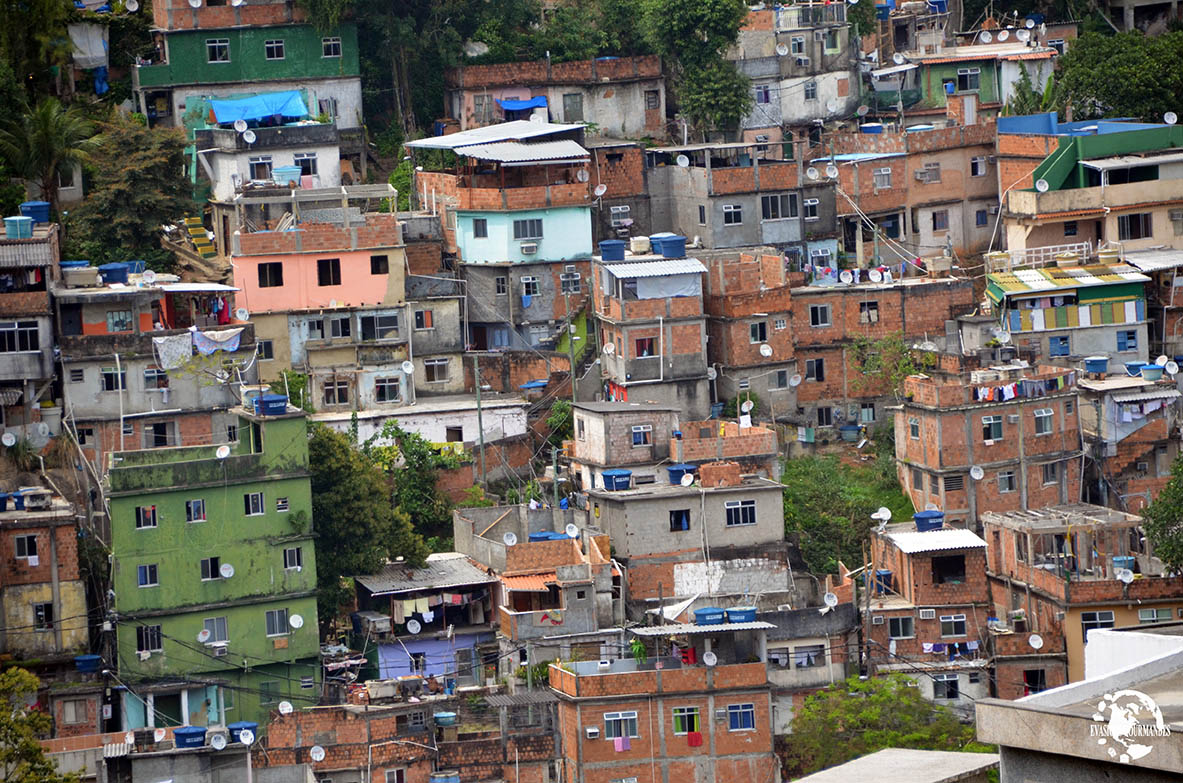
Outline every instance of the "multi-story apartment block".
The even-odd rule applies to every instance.
[[[1050,366],[1028,367],[1013,363],[968,372],[936,370],[904,380],[904,404],[895,417],[896,462],[900,482],[916,508],[922,509],[932,502],[951,519],[978,527],[984,513],[1034,509],[1081,500],[1081,425],[1075,372]]]
[[[118,713],[123,729],[169,725],[221,725],[240,720],[265,722],[281,699],[306,706],[318,703],[320,674],[314,536],[308,473],[307,431],[304,414],[281,398],[283,412],[259,413],[236,407],[237,439],[229,444],[120,452],[109,455],[106,495],[110,503],[113,599],[116,616],[116,664],[120,679],[130,687],[119,695]]]
[[[853,602],[846,601],[823,613],[816,606],[801,606],[757,613],[760,620],[774,624],[777,628],[768,631],[767,657],[768,663],[768,678],[774,690],[773,732],[779,735],[790,733],[793,717],[809,695],[834,683],[843,681],[853,672],[858,660],[859,613]]]
[[[466,66],[449,69],[445,75],[445,111],[464,130],[535,116],[553,122],[594,124],[602,134],[617,138],[661,137],[665,135],[665,84],[660,57],[650,56],[617,57],[557,63],[549,60]]]

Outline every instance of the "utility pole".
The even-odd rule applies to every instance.
[[[553,508],[558,508],[559,504],[559,481],[557,469],[558,465],[557,457],[558,449],[552,447],[552,478],[553,500]]]
[[[472,358],[474,371],[474,383],[476,394],[478,429],[479,455],[482,487],[487,484],[487,475],[486,470],[481,397],[481,381],[479,373],[479,358],[475,353]]]

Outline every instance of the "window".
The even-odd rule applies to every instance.
[[[11,352],[34,351],[39,350],[39,337],[37,321],[17,321],[13,322],[0,322],[0,352]],[[82,370],[71,370],[72,376],[75,371],[81,374]]]
[[[1033,669],[1031,670],[1024,670],[1023,674],[1024,686],[1024,695],[1029,695],[1043,691],[1047,689],[1045,669]]]
[[[940,616],[941,637],[960,636],[965,636],[967,632],[966,629],[966,614],[956,614],[954,615],[946,615]]]
[[[400,386],[401,380],[397,377],[388,377],[384,378],[377,378],[374,385],[375,391],[375,398],[377,402],[384,403],[398,402],[400,399]]]
[[[924,486],[923,482],[924,478],[924,474],[917,468],[912,468],[912,487],[914,490],[922,492]]]
[[[635,447],[652,446],[652,425],[645,425],[636,425],[631,428],[632,438],[632,445]]]
[[[504,276],[499,276],[495,278],[495,293],[498,295],[503,295],[507,294],[507,278]]]
[[[805,40],[804,36],[793,36],[790,41],[791,45],[791,55],[805,55]]]
[[[341,41],[340,37],[326,37],[322,39],[322,57],[327,58],[339,58],[342,56]]]
[[[325,406],[341,405],[345,405],[349,403],[349,379],[345,376],[328,376],[323,384],[323,395]]]
[[[230,62],[230,52],[229,39],[206,39],[207,58],[207,62],[212,63],[219,63]]]
[[[1117,351],[1132,351],[1137,350],[1137,330],[1123,330],[1117,332]]]
[[[804,88],[804,99],[808,101],[817,100],[818,95],[817,92],[817,85],[816,81],[810,81],[805,83]]]
[[[522,296],[537,296],[540,290],[537,276],[522,276],[520,280],[522,288]]]
[[[796,194],[781,194],[777,195],[761,196],[762,219],[766,221],[798,217],[798,207]]]
[[[700,730],[700,716],[698,707],[675,707],[673,710],[673,730],[675,735],[683,735]]]
[[[763,84],[765,85],[756,85],[754,89],[755,99],[755,103],[759,105],[768,105],[771,101],[771,91],[769,85]]]
[[[1049,338],[1049,356],[1068,356],[1070,353],[1070,341],[1068,336],[1054,336]]]
[[[738,501],[725,501],[726,526],[731,527],[745,525],[752,525],[756,524],[756,500],[742,500]]]
[[[914,638],[915,634],[914,625],[914,617],[894,617],[888,618],[889,639],[897,639]]]
[[[1063,230],[1064,236],[1076,236],[1078,233],[1078,225],[1077,221],[1065,221],[1063,225]]]
[[[579,294],[581,291],[581,276],[579,272],[575,271],[575,265],[568,265],[560,276],[561,292],[565,294]]]
[[[964,489],[964,475],[952,475],[950,476],[945,476],[943,480],[944,488],[945,492],[954,491],[960,491]]]
[[[1114,611],[1109,610],[1082,612],[1081,616],[1082,632],[1086,645],[1088,641],[1088,632],[1093,629],[1104,628],[1111,628],[1115,627]]]
[[[1051,434],[1053,427],[1053,419],[1054,413],[1052,409],[1044,408],[1034,410],[1035,426],[1035,435],[1042,435]]]
[[[289,503],[289,499],[286,497],[279,497],[276,501],[276,512],[288,512],[290,507]]]
[[[359,319],[361,341],[371,341],[397,338],[399,333],[399,314],[387,314],[385,315],[363,315]]]
[[[399,768],[385,771],[385,783],[406,783],[405,769]]]
[[[875,403],[860,403],[860,423],[873,423],[876,419]]]
[[[783,318],[778,318],[774,320],[774,329],[778,331],[783,330],[787,328],[787,320]]]
[[[1065,39],[1051,39],[1047,41],[1047,46],[1057,51],[1062,56],[1065,52]]]
[[[650,357],[655,355],[655,345],[656,339],[651,337],[639,338],[635,340],[635,352],[634,354],[636,358],[643,358]]]
[[[283,266],[282,262],[267,262],[258,264],[258,284],[260,288],[271,287],[278,287],[283,285]]]
[[[1047,463],[1042,466],[1042,480],[1045,485],[1058,483],[1058,463]]]
[[[137,566],[137,582],[139,587],[147,587],[158,586],[158,573],[157,564],[146,564]]]
[[[1122,215],[1118,217],[1118,225],[1119,241],[1146,239],[1153,235],[1151,213],[1133,213],[1135,214]]]
[[[69,369],[69,379],[71,383],[83,383],[85,379],[85,373],[83,369]]]
[[[434,329],[433,314],[433,310],[418,310],[414,312],[415,326],[415,330],[427,330]]]
[[[833,408],[827,406],[817,407],[817,414],[816,414],[818,426],[832,426],[833,422]]]
[[[966,567],[964,555],[948,555],[931,558],[932,578],[932,584],[960,584],[965,582]]]
[[[285,608],[272,610],[266,610],[266,636],[280,636],[289,634],[288,610]]]
[[[83,699],[74,699],[62,701],[62,722],[65,724],[76,724],[88,722],[88,716],[87,701]]]
[[[698,223],[701,225],[707,225],[707,214],[705,205],[698,205]]]
[[[136,627],[136,648],[137,652],[158,652],[163,650],[162,641],[163,637],[161,625],[148,625]]]
[[[632,711],[622,712],[604,713],[604,738],[610,740],[620,737],[627,737],[634,738],[639,737],[637,726],[637,711]]]
[[[283,553],[284,563],[284,568],[288,570],[293,569],[302,569],[303,564],[301,547],[293,547],[289,548],[285,548]]]
[[[958,68],[957,85],[957,91],[975,91],[979,89],[980,77],[980,68]]]
[[[199,522],[207,520],[204,500],[202,499],[187,500],[185,504],[187,522]]]
[[[447,381],[449,374],[449,364],[447,358],[439,358],[437,359],[429,359],[424,361],[425,373],[424,372],[426,382],[440,382]]]
[[[264,513],[264,494],[260,492],[244,494],[244,512],[247,516],[256,515],[260,515]]]
[[[486,218],[474,218],[472,224],[473,238],[488,238],[488,227]]]
[[[879,310],[877,301],[866,301],[859,303],[859,315],[861,324],[874,324],[879,322]]]
[[[809,305],[810,327],[826,327],[831,325],[831,310],[829,305]]]
[[[941,167],[939,162],[930,162],[924,164],[923,169],[924,177],[924,181],[930,183],[939,183],[941,180]]]
[[[513,221],[513,234],[515,240],[541,239],[543,236],[543,227],[541,219],[523,219]]]
[[[1074,411],[1074,406],[1072,400],[1066,400],[1064,403],[1064,411],[1066,415],[1071,415]]]
[[[1140,624],[1148,624],[1164,622],[1170,622],[1172,619],[1172,608],[1146,608],[1144,609],[1139,609],[1138,615]]]
[[[971,176],[976,177],[981,177],[986,175],[986,167],[987,159],[983,156],[977,156],[972,158],[971,159]]]
[[[807,221],[813,221],[819,219],[818,211],[819,199],[812,198],[803,200],[804,210],[804,219]]]
[[[224,642],[229,641],[228,630],[227,616],[219,616],[204,619],[202,627],[210,633],[206,644]]]
[[[977,210],[975,213],[975,225],[978,227],[983,227],[988,225],[988,214],[986,210]]]
[[[280,39],[270,39],[265,41],[265,56],[266,60],[281,60],[285,59],[284,40]]]
[[[954,700],[959,698],[959,678],[957,674],[937,674],[932,676],[933,682],[933,696],[934,700]]]
[[[939,231],[947,231],[949,227],[949,219],[948,210],[934,210],[932,213],[932,227],[934,232]]]
[[[249,158],[249,175],[252,180],[272,180],[272,160],[271,156],[257,156]]]
[[[742,224],[742,205],[738,204],[724,204],[722,208],[723,212],[723,219],[724,225],[738,225]]]
[[[564,121],[568,123],[579,123],[584,121],[583,102],[583,95],[580,93],[570,93],[562,95]]]
[[[157,528],[157,516],[156,507],[154,506],[135,507],[135,525],[136,529],[152,528]]]
[[[108,311],[106,315],[107,329],[108,333],[123,332],[128,332],[133,330],[133,323],[132,312],[129,310],[121,310],[119,311]]]
[[[800,669],[805,668],[814,668],[824,666],[826,662],[825,657],[825,645],[808,645],[793,648],[794,668]]]
[[[982,432],[984,441],[998,441],[1002,439],[1002,415],[994,415],[992,416],[986,416],[982,418]]]
[[[918,417],[910,417],[908,421],[909,427],[909,436],[913,439],[919,439],[920,435],[920,423]]]
[[[631,205],[617,205],[615,206],[610,206],[610,224],[613,228],[620,227],[626,227],[631,225]]]
[[[750,323],[749,327],[751,343],[763,343],[766,339],[767,323],[763,321]]]
[[[167,389],[169,386],[169,379],[167,371],[154,367],[149,367],[144,370],[143,376],[144,378],[144,386],[146,390],[161,389]]]
[[[755,713],[754,704],[749,703],[731,705],[727,706],[729,731],[755,730]]]
[[[998,474],[999,493],[1004,493],[1015,492],[1017,488],[1016,473],[1013,471],[1003,471]]]
[[[221,579],[220,568],[220,557],[203,558],[200,562],[201,574],[202,581]]]
[[[678,510],[672,510],[669,512],[671,532],[675,532],[686,531],[690,529],[690,513],[689,509],[680,509]]]
[[[809,380],[821,382],[825,380],[824,358],[806,360],[806,380]]]
[[[318,279],[318,285],[323,287],[341,285],[340,259],[332,258],[334,259],[318,259],[317,263]]]
[[[126,387],[126,370],[118,371],[112,367],[108,367],[101,370],[102,391],[119,391]]]
[[[647,90],[644,92],[645,110],[656,110],[660,108],[660,92],[657,90]]]
[[[889,168],[878,168],[873,171],[873,182],[875,190],[888,189],[892,188],[892,170]]]

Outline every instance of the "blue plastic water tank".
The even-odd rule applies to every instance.
[[[227,727],[229,730],[232,741],[236,742],[240,742],[240,735],[243,730],[248,730],[257,736],[258,734],[258,722],[241,721],[228,724]]]
[[[707,607],[694,610],[695,622],[698,625],[716,625],[725,623],[725,613],[723,609],[715,607]]]
[[[954,82],[946,82],[944,86],[945,86],[945,91],[947,95],[951,95],[955,93],[956,89],[956,86]]]
[[[1085,371],[1089,373],[1106,373],[1109,360],[1107,356],[1092,356],[1084,358]]]
[[[20,204],[20,211],[22,215],[32,218],[35,223],[48,223],[50,216],[50,206],[49,202],[43,201],[30,201]]]
[[[98,266],[105,284],[120,283],[126,284],[128,280],[128,276],[129,264],[121,262],[114,262]]]
[[[889,593],[892,587],[893,571],[885,569],[878,569],[875,578],[876,593],[881,595]]]
[[[860,132],[864,134],[873,134],[877,135],[883,133],[883,127],[882,123],[863,123],[860,127]]]
[[[74,658],[77,671],[85,673],[93,673],[98,671],[102,659],[100,655],[87,654],[85,655],[79,655]]]
[[[271,394],[265,394],[258,397],[254,398],[255,410],[256,415],[281,415],[286,412],[288,400],[287,395]]]
[[[918,512],[913,515],[917,531],[926,532],[941,529],[944,523],[944,512],[937,510],[927,510]]]
[[[129,273],[134,274],[142,274],[146,267],[146,262],[143,260],[132,260],[127,262],[129,269]]]
[[[206,728],[199,726],[184,726],[174,729],[174,736],[176,748],[194,748],[203,747],[205,743]]]
[[[602,475],[605,489],[610,491],[625,490],[630,488],[631,482],[632,471],[623,469],[604,470]]]
[[[528,542],[536,542],[549,540],[551,535],[549,531],[542,531],[540,532],[533,532],[528,534]]]
[[[454,712],[438,712],[433,715],[434,722],[440,726],[451,726],[457,724],[457,714]]]
[[[685,258],[686,236],[675,235],[666,237],[661,242],[661,253],[664,258],[674,259]]]
[[[748,607],[735,607],[726,609],[726,618],[728,623],[733,623],[754,622],[756,619],[756,607],[746,606]]]
[[[33,232],[33,219],[27,216],[11,216],[4,218],[5,230],[5,235],[7,239],[28,239],[32,238]]]
[[[1114,569],[1121,568],[1133,570],[1137,559],[1133,556],[1113,556],[1112,558]]]
[[[1140,376],[1143,362],[1139,361],[1128,361],[1123,364],[1128,375],[1132,377]]]
[[[670,483],[672,485],[679,485],[684,475],[688,474],[693,474],[697,466],[690,464],[676,464],[667,467]]]
[[[84,268],[90,266],[90,262],[87,260],[64,260],[59,262],[59,267],[63,269],[76,268]]]
[[[599,246],[602,260],[607,261],[620,261],[624,260],[624,256],[626,243],[622,240],[601,240]]]

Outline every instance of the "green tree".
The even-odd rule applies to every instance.
[[[153,269],[168,271],[172,268],[172,256],[160,247],[160,225],[175,222],[196,208],[190,196],[189,184],[183,174],[185,137],[180,129],[147,127],[137,121],[114,118],[103,125],[102,146],[95,156],[91,188],[86,200],[70,214],[67,224],[67,256],[105,262],[144,258]]]
[[[1170,480],[1153,501],[1141,511],[1144,521],[1143,526],[1149,543],[1155,556],[1161,559],[1168,570],[1179,572],[1183,571],[1183,457],[1178,457],[1172,467]]]
[[[1034,86],[1027,66],[1021,62],[1020,79],[1012,86],[1012,95],[1004,108],[1004,115],[1018,116],[1049,112],[1062,112],[1065,106],[1063,90],[1054,75],[1050,75],[1042,91]]]
[[[421,435],[403,430],[393,421],[388,421],[379,434],[369,439],[361,448],[392,478],[394,503],[412,522],[415,529],[426,538],[450,539],[452,532],[451,503],[447,496],[437,488],[439,469],[460,465],[459,460],[450,454],[440,454]]]
[[[35,702],[40,683],[37,677],[27,670],[13,667],[0,671],[0,778],[9,783],[73,783],[81,778],[76,774],[65,774],[58,772],[56,762],[46,756],[39,739],[49,737],[53,721],[49,714],[31,705]]]
[[[935,365],[935,354],[929,351],[923,351],[913,348],[911,342],[905,339],[901,332],[897,332],[875,340],[860,335],[851,346],[851,365],[856,370],[851,384],[858,391],[870,391],[889,390],[898,400],[902,398],[904,380],[909,376],[923,372]]]
[[[1176,111],[1183,101],[1183,70],[1176,66],[1183,58],[1183,32],[1170,32],[1150,39],[1138,31],[1109,36],[1093,33],[1084,34],[1074,42],[1060,62],[1060,79],[1076,119],[1120,116],[1140,118],[1146,121],[1159,121],[1166,111]]]
[[[994,749],[974,742],[974,727],[962,723],[947,709],[926,700],[908,678],[900,673],[863,680],[856,677],[832,685],[806,698],[803,706],[793,717],[792,732],[784,740],[782,758],[787,775],[795,778],[886,748],[896,747],[929,750],[990,752]]]
[[[23,85],[29,97],[46,94],[52,78],[53,70],[68,63],[72,48],[67,34],[66,23],[74,5],[60,0],[0,0],[0,18],[4,18],[4,24],[0,26],[0,53],[10,73],[17,75],[12,83]]]
[[[400,556],[413,565],[421,565],[428,552],[423,539],[414,529],[410,518],[393,504],[393,488],[390,479],[370,457],[352,445],[346,436],[322,425],[312,425],[309,447],[313,517],[318,536],[317,551],[318,610],[323,625],[328,625],[336,616],[338,608],[349,596],[347,588],[342,586],[342,577],[377,572],[386,561]]]
[[[571,439],[574,430],[573,417],[573,411],[570,401],[563,399],[555,399],[552,404],[545,419],[545,423],[549,431],[548,442],[555,447],[559,447],[563,441]]]
[[[56,213],[58,205],[58,176],[72,170],[75,165],[86,162],[99,150],[102,140],[97,136],[95,127],[78,108],[64,106],[57,98],[48,97],[41,100],[30,108],[12,114],[0,126],[0,152],[15,175],[36,184],[43,198],[50,203],[52,212]]]

